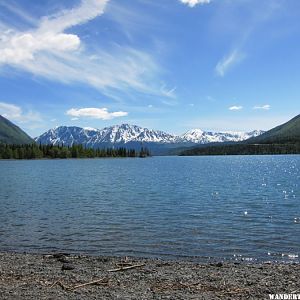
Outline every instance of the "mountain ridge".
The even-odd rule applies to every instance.
[[[251,138],[244,142],[251,143],[275,143],[273,142],[280,143],[285,143],[296,142],[294,141],[300,142],[300,114],[298,114],[298,115],[286,122],[280,125],[275,127],[259,136]]]
[[[0,115],[0,143],[7,144],[29,144],[34,142],[35,141],[20,128],[16,125],[4,117]]]
[[[41,135],[35,138],[35,142],[43,144],[52,144],[56,145],[62,143],[66,145],[83,144],[89,147],[100,147],[104,145],[119,144],[141,143],[160,144],[201,144],[221,142],[241,141],[251,137],[257,136],[263,133],[263,131],[241,132],[219,132],[203,131],[199,129],[190,130],[181,135],[170,134],[163,131],[150,129],[134,125],[123,124],[119,125],[115,125],[99,129],[87,127],[84,128],[75,126],[59,126],[49,130]]]

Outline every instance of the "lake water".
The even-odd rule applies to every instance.
[[[169,259],[180,258],[197,259],[260,260],[299,261],[300,247],[300,156],[224,156],[222,157],[156,157],[144,159],[46,160],[30,161],[0,161],[0,251],[11,250],[37,252],[63,251],[101,255],[160,257]]]

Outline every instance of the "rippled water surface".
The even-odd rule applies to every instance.
[[[180,258],[189,257],[227,259],[299,261],[300,247],[300,156],[229,156],[227,157],[155,157],[147,159],[50,160],[30,161],[0,161],[0,251],[12,250],[23,251],[46,252],[54,250],[76,252],[101,255],[130,255],[150,257]]]

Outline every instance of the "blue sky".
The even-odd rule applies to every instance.
[[[114,124],[129,123],[179,134],[193,128],[218,131],[237,130],[269,129],[300,113],[300,25],[300,1],[296,0],[75,0],[55,1],[0,0],[0,113],[19,125],[33,137],[57,125],[70,125],[100,128]]]

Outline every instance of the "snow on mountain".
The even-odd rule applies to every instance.
[[[240,141],[263,134],[263,131],[241,132],[216,132],[203,131],[199,129],[194,129],[187,132],[181,136],[177,136],[160,131],[144,128],[134,125],[123,124],[104,128],[102,129],[73,127],[62,126],[51,129],[35,139],[37,143],[48,144],[62,144],[66,145],[81,144],[91,147],[98,147],[104,144],[125,144],[130,142],[166,144],[189,143],[203,144],[216,142]]]
[[[120,143],[125,144],[129,142],[138,142],[161,143],[172,143],[176,141],[176,136],[160,131],[151,130],[134,125],[123,124],[109,127],[99,130],[100,129],[89,128],[69,127],[63,126],[51,129],[35,139],[37,143],[48,144],[53,144],[55,145],[63,143],[66,145],[78,144],[82,144],[93,147],[102,144],[113,144]]]
[[[203,131],[199,129],[194,129],[187,132],[181,136],[182,143],[183,142],[188,142],[200,144],[212,143],[221,142],[231,142],[229,141],[235,142],[242,141],[248,139],[248,138],[257,136],[263,133],[263,131],[256,130],[251,132],[233,132],[229,131],[225,132],[217,132]]]
[[[166,133],[161,131],[156,131],[134,125],[123,124],[104,128],[104,129],[98,131],[98,135],[95,141],[98,142],[120,143],[137,142],[144,142],[165,143],[174,142],[175,136]]]

